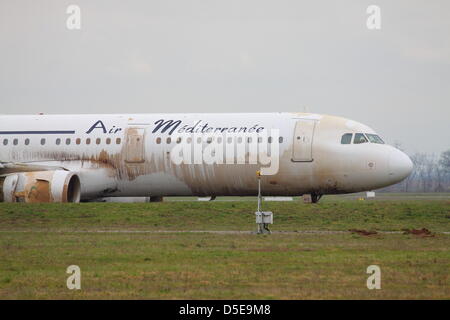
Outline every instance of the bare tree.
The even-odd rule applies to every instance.
[[[440,158],[439,163],[441,171],[440,172],[441,177],[443,185],[445,186],[443,191],[445,191],[445,187],[448,188],[450,187],[450,148],[448,151],[442,152]]]
[[[417,185],[418,189],[421,185],[423,191],[427,190],[426,189],[425,178],[425,172],[426,154],[424,153],[416,153],[410,157],[414,165],[414,171],[417,182]]]
[[[443,169],[440,163],[441,162],[437,162],[435,168],[436,186],[434,189],[435,192],[444,192],[445,190],[443,183],[444,174]]]
[[[411,174],[404,180],[396,185],[383,188],[382,191],[387,192],[450,192],[450,150],[449,150],[442,153],[439,158],[436,154],[417,153],[410,155],[410,157],[414,165]],[[397,142],[395,144],[397,148],[401,149],[401,144]]]
[[[450,173],[450,148],[448,151],[442,152],[440,158],[439,163],[442,167],[443,171],[447,173]]]

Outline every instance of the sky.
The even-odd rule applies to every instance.
[[[363,123],[373,128],[390,144],[400,143],[402,149],[411,154],[415,152],[439,153],[450,148],[450,0],[386,0],[326,0],[307,1],[291,0],[129,0],[0,0],[0,114],[119,113],[208,112],[310,112],[343,116]],[[368,30],[366,22],[370,15],[366,11],[369,5],[378,5],[381,15],[381,29]],[[70,4],[80,7],[81,29],[70,30],[66,27],[71,15],[65,12]]]

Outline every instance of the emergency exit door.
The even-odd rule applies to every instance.
[[[315,128],[316,124],[316,120],[297,120],[294,131],[293,148],[292,161],[302,161],[304,162],[313,161],[312,147]]]
[[[145,143],[144,145],[145,129],[143,128],[128,128],[126,132],[126,157],[125,161],[128,163],[141,163],[145,162]]]

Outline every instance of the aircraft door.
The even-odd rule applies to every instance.
[[[305,162],[309,162],[313,161],[312,145],[316,122],[315,120],[309,120],[303,119],[297,121],[294,129],[293,146],[292,161]]]
[[[126,130],[126,157],[125,161],[128,163],[141,163],[145,162],[145,145],[144,141],[145,133],[145,128],[135,128],[131,127]]]

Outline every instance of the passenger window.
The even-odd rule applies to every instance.
[[[190,144],[192,140],[191,136],[190,138],[189,136],[186,140],[187,144]]]
[[[81,139],[79,138],[76,139],[76,144],[79,145],[80,145],[81,141]]]
[[[107,138],[106,141],[107,146],[108,145],[111,144],[111,138]]]
[[[351,133],[347,133],[343,135],[341,139],[341,144],[351,144],[351,142],[353,134]]]
[[[8,139],[4,139],[3,141],[3,145],[6,145],[4,146],[8,145]]]
[[[116,138],[116,144],[121,144],[121,138]]]
[[[227,137],[227,143],[229,144],[233,143],[233,137]]]
[[[374,134],[366,134],[366,135],[371,143],[384,144],[384,142],[378,135]]]
[[[55,145],[60,145],[61,141],[60,137],[59,139],[58,137],[55,142],[57,144]]]
[[[176,141],[177,144],[180,144],[182,140],[181,136],[180,138],[179,136]]]
[[[86,139],[86,143],[88,146],[91,142],[91,139],[89,138]]]
[[[166,140],[166,143],[169,144],[171,143],[171,139],[169,136]]]
[[[69,139],[68,137],[66,140],[66,145],[70,145],[71,141],[70,137]]]
[[[28,139],[25,139],[24,143],[25,145],[29,145],[30,141],[30,139],[26,138]]]
[[[16,137],[13,141],[14,146],[15,145],[18,145],[18,140]]]
[[[279,142],[280,144],[283,143],[283,137],[279,137]]]
[[[44,139],[43,137],[40,142],[42,144],[40,145],[45,145],[46,141],[45,137]]]
[[[268,143],[272,143],[272,137],[270,137],[272,136],[268,137]]]
[[[356,133],[355,136],[354,140],[354,144],[358,144],[367,143],[368,141],[366,137],[365,138],[364,134],[360,133]]]
[[[101,142],[101,138],[97,138],[96,140],[96,144],[99,145]]]
[[[161,143],[161,139],[159,136],[156,140],[156,143],[159,144]]]

